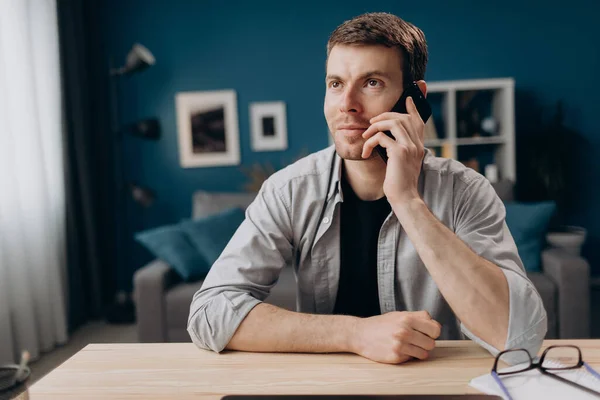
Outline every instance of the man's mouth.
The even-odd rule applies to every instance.
[[[337,129],[337,131],[342,133],[345,135],[349,135],[353,136],[356,135],[360,135],[368,129],[368,127],[366,127],[358,125],[340,125]]]

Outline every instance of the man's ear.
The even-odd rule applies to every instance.
[[[424,80],[420,80],[416,82],[418,86],[422,93],[423,93],[424,97],[427,97],[427,85],[425,81]]]

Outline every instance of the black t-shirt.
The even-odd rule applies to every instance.
[[[333,313],[363,317],[368,317],[381,314],[380,309],[377,278],[377,244],[380,230],[383,223],[391,211],[391,207],[386,197],[373,201],[364,201],[359,199],[345,179],[342,179],[342,188],[344,200],[341,204],[341,235],[340,242],[341,260],[339,286],[335,305]]]

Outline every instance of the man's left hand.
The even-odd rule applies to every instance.
[[[401,204],[420,197],[418,191],[418,182],[424,154],[424,146],[423,142],[425,125],[418,112],[412,98],[408,96],[406,104],[407,114],[388,112],[383,113],[370,120],[371,126],[362,134],[366,141],[363,148],[362,158],[370,157],[375,147],[379,145],[386,149],[388,158],[385,181],[383,187],[384,192],[390,204]],[[390,131],[395,138],[395,140],[387,136],[383,131]]]

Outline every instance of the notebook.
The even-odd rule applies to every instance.
[[[513,375],[499,377],[501,378],[513,400],[543,399],[547,400],[560,399],[567,399],[571,400],[582,399],[598,400],[600,397],[588,393],[577,388],[546,376],[536,369]],[[584,368],[564,371],[553,373],[597,391],[600,391],[600,381],[592,375],[587,372]],[[508,399],[490,373],[473,379],[469,384],[476,389],[488,394],[496,394],[504,399]],[[518,365],[501,370],[506,371],[522,368],[522,366]],[[557,363],[553,363],[557,367],[561,365]]]

